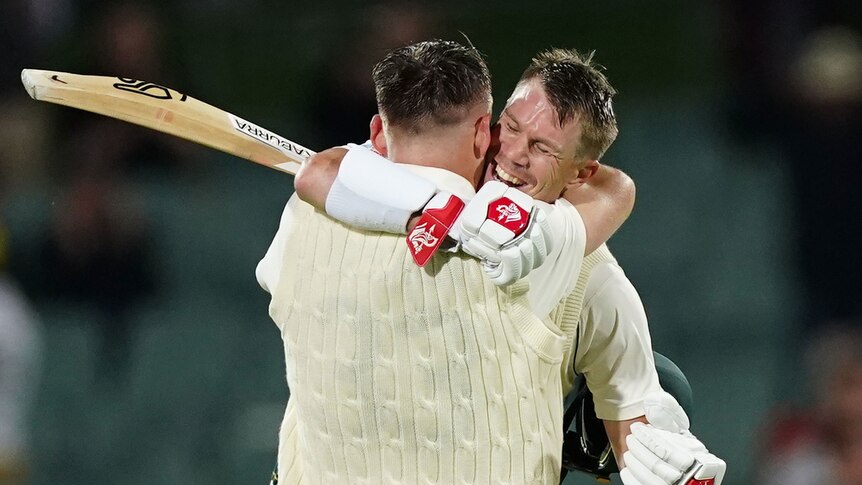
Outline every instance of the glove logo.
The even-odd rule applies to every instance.
[[[715,479],[713,478],[709,478],[711,479],[692,479],[685,485],[714,485],[715,483]]]
[[[409,240],[412,245],[414,253],[419,253],[426,247],[434,247],[439,243],[439,238],[434,235],[436,228],[436,224],[431,225],[426,231],[427,223],[423,223],[418,225],[413,229],[408,237]]]
[[[519,206],[507,197],[502,197],[489,204],[487,217],[515,233],[516,236],[521,234],[527,226],[529,219],[529,213],[523,208]]]
[[[439,193],[428,204],[414,229],[410,231],[406,238],[408,249],[415,263],[420,267],[425,266],[445,239],[449,230],[459,216],[465,205],[463,201],[454,195]],[[440,203],[444,200],[445,202],[441,208]]]

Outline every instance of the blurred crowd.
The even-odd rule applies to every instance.
[[[731,70],[730,130],[745,148],[766,144],[781,151],[790,188],[790,211],[793,217],[795,266],[801,288],[801,301],[787,303],[796,307],[801,331],[794,352],[798,374],[789,377],[785,384],[792,387],[793,398],[779,404],[765,424],[756,483],[793,485],[824,484],[862,484],[862,279],[862,258],[857,251],[862,245],[862,200],[857,183],[862,177],[862,143],[858,137],[862,130],[862,8],[858,2],[808,0],[751,2],[725,1],[730,25],[726,44]]]
[[[138,184],[199,172],[198,153],[186,143],[130,125],[67,109],[51,109],[27,99],[19,82],[21,68],[67,66],[76,72],[134,77],[176,86],[191,77],[164,44],[171,32],[166,17],[168,2],[66,0],[5,0],[0,3],[0,375],[0,483],[23,483],[27,467],[27,407],[38,388],[43,345],[37,309],[59,303],[90,308],[101,343],[94,379],[104,384],[105,392],[121,392],[133,343],[132,314],[163,291],[159,245]],[[799,375],[792,378],[799,399],[778,406],[771,421],[765,424],[755,481],[766,484],[862,484],[862,256],[862,203],[856,183],[862,176],[862,145],[856,137],[862,132],[862,6],[854,1],[768,0],[761,2],[726,0],[719,2],[718,38],[728,81],[725,91],[728,133],[739,150],[758,150],[765,145],[780,152],[788,182],[800,301],[787,303],[797,310],[798,322],[787,322],[790,328],[803,328],[796,347]],[[363,140],[375,105],[369,70],[383,50],[411,41],[438,35],[447,19],[441,10],[391,2],[369,7],[367,19],[340,34],[355,41],[334,47],[314,70],[306,108],[316,144],[321,147]],[[5,209],[34,193],[45,194],[45,218],[23,235],[2,231]],[[235,2],[210,0],[204,7],[227,9]],[[733,177],[734,163],[728,162],[728,177]]]
[[[731,127],[737,138],[747,143],[770,143],[782,151],[791,185],[792,211],[795,217],[797,267],[805,289],[805,300],[801,307],[806,328],[841,324],[860,325],[862,318],[862,259],[855,255],[862,240],[862,205],[855,182],[862,174],[862,146],[856,136],[862,131],[862,10],[858,2],[797,0],[792,1],[728,2],[731,21],[727,45],[731,68],[732,110]]]
[[[764,426],[764,439],[758,458],[762,462],[757,471],[757,482],[766,485],[857,484],[862,483],[862,400],[862,330],[858,327],[837,327],[833,326],[817,335],[810,343],[804,359],[806,365],[800,379],[808,382],[813,396],[806,406],[786,404],[777,410],[773,419]]]

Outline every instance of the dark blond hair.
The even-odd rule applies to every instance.
[[[582,122],[583,131],[576,156],[597,160],[603,155],[617,137],[618,130],[611,98],[617,93],[602,72],[603,68],[592,61],[593,53],[583,55],[574,50],[564,49],[553,49],[537,54],[522,75],[520,82],[524,82],[535,78],[540,80],[547,96],[557,113],[560,127],[577,118]]]

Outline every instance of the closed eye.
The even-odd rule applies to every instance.
[[[504,111],[503,116],[505,119],[503,124],[506,129],[514,133],[518,133],[519,129],[512,119],[508,112]]]

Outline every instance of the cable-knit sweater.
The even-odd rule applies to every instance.
[[[273,289],[270,313],[282,333],[291,396],[280,434],[279,484],[306,483],[436,483],[471,484],[494,483],[558,483],[562,437],[560,369],[565,338],[550,320],[533,316],[526,298],[526,281],[500,290],[487,280],[479,261],[457,254],[437,254],[424,269],[413,264],[402,236],[353,231],[297,200],[293,230],[285,243],[278,287]]]

